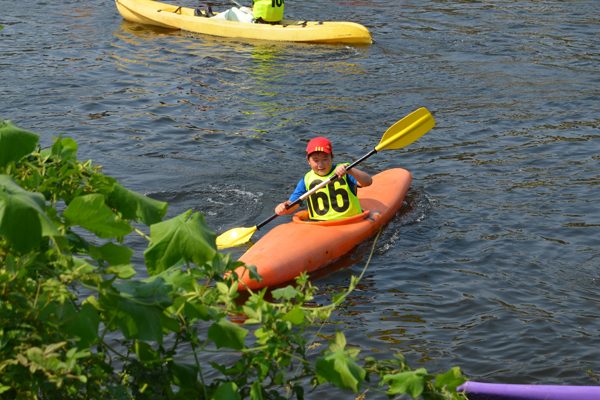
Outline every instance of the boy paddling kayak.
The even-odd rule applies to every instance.
[[[412,143],[430,130],[435,124],[433,117],[426,108],[420,108],[393,125],[386,131],[378,145],[368,153],[345,168],[347,172],[353,169],[357,165],[382,150],[387,149],[398,149],[406,146]],[[277,217],[277,212],[274,215],[253,227],[249,228],[237,228],[231,229],[217,237],[216,244],[219,249],[240,245],[249,241],[253,233]],[[331,176],[315,186],[291,203],[284,203],[285,208],[291,208],[339,177]],[[315,223],[328,224],[334,223],[336,221],[324,221]]]
[[[311,140],[308,144],[306,157],[311,169],[299,182],[294,192],[287,201],[278,205],[275,209],[276,215],[282,215],[294,213],[300,204],[289,208],[285,206],[294,202],[307,192],[334,175],[338,176],[323,188],[308,196],[307,201],[308,210],[310,219],[320,221],[335,220],[350,217],[362,213],[357,194],[358,187],[369,187],[372,183],[372,178],[366,173],[356,168],[347,171],[347,163],[334,165],[333,160],[334,155],[330,141],[322,137],[318,137]]]

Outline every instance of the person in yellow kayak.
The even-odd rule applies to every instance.
[[[280,204],[275,208],[275,213],[279,215],[290,214],[296,211],[298,204],[286,210],[286,205],[294,201],[311,189],[335,174],[339,177],[307,198],[307,206],[310,220],[336,220],[356,215],[362,212],[357,195],[357,188],[370,186],[373,182],[370,175],[356,168],[346,171],[347,164],[333,164],[333,156],[332,146],[328,138],[318,137],[311,140],[308,144],[306,157],[311,169],[299,183],[288,201]]]
[[[253,0],[252,13],[253,21],[251,22],[258,23],[271,23],[271,24],[280,22],[283,18],[284,10],[284,0]]]

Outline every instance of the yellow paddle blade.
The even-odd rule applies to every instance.
[[[243,244],[249,241],[253,233],[258,229],[255,225],[254,227],[250,228],[235,228],[228,231],[218,236],[216,240],[216,244],[218,249],[236,246]]]
[[[385,133],[380,142],[375,148],[376,152],[385,149],[396,149],[404,147],[414,142],[430,130],[435,125],[435,121],[429,111],[425,108],[420,108],[402,119],[389,128]]]

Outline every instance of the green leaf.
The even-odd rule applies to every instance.
[[[198,370],[196,365],[184,363],[173,362],[169,362],[167,366],[170,372],[173,376],[174,383],[179,386],[182,390],[193,389],[197,387],[198,379]]]
[[[202,304],[192,303],[187,300],[184,306],[184,313],[188,318],[197,319],[201,319],[207,321],[211,319],[211,315],[207,308]]]
[[[15,182],[13,178],[7,175],[0,175],[0,236],[4,237],[14,246],[16,250],[22,253],[26,253],[32,250],[39,245],[42,237],[49,236],[62,236],[56,228],[44,211],[45,205],[45,199],[41,194],[35,193],[31,193],[23,189]]]
[[[65,325],[63,328],[69,334],[79,337],[81,340],[77,342],[77,347],[80,349],[86,349],[91,347],[99,337],[98,334],[100,319],[98,312],[90,303],[84,303],[80,312],[76,314],[76,319]]]
[[[240,350],[244,348],[244,340],[248,330],[242,328],[226,319],[220,319],[220,320],[212,324],[208,332],[208,338],[212,340],[218,348],[225,347]]]
[[[284,299],[289,300],[296,297],[298,293],[299,293],[297,289],[296,289],[290,285],[286,286],[288,287],[277,289],[272,291],[272,295],[274,299],[279,299],[283,297]]]
[[[22,277],[27,274],[26,270],[28,266],[32,264],[35,260],[39,253],[30,253],[22,257],[18,258],[11,255],[7,255],[5,259],[5,267],[7,272],[15,278],[18,279]]]
[[[216,253],[216,234],[208,229],[202,213],[195,213],[188,218],[192,210],[171,219],[151,226],[151,240],[148,248],[144,253],[147,268],[150,275],[155,275],[167,269],[182,258],[186,261],[193,261],[196,265],[200,266],[209,260],[212,260]]]
[[[231,253],[217,253],[217,254],[212,260],[212,261],[205,264],[204,268],[208,275],[218,274],[219,275],[224,275],[230,272],[236,271],[240,267],[246,265],[240,261],[234,261],[233,257]]]
[[[298,325],[302,324],[305,318],[304,314],[300,307],[300,306],[297,305],[290,311],[284,315],[281,319],[293,323],[294,325]]]
[[[129,279],[137,274],[137,273],[131,264],[126,264],[128,265],[121,265],[113,266],[107,269],[106,272],[115,274],[121,279],[125,279],[125,280]]]
[[[259,273],[258,275],[257,268],[255,265],[249,265],[251,266],[246,266],[249,272],[249,275],[251,279],[256,281],[258,282],[262,281],[262,278]]]
[[[229,288],[226,283],[222,282],[217,282],[216,284],[216,288],[219,293],[226,295],[229,293]]]
[[[54,143],[52,147],[51,148],[51,154],[54,155],[60,155],[62,151],[63,146],[62,145],[62,134],[60,134],[58,138],[54,138],[53,136]]]
[[[146,306],[142,305],[120,298],[119,301],[119,309],[124,315],[119,314],[115,321],[127,339],[136,339],[144,341],[155,341],[162,345],[163,337],[161,321],[160,316],[162,312],[158,307]]]
[[[51,154],[58,156],[65,159],[69,158],[76,153],[78,146],[76,142],[72,139],[68,138],[63,139],[62,134],[57,138],[53,138],[55,141],[51,149]]]
[[[388,374],[383,376],[382,385],[389,381],[389,392],[393,394],[403,394],[405,393],[410,395],[416,399],[423,392],[425,384],[425,378],[420,374],[418,369],[417,371],[410,371],[392,375]]]
[[[304,400],[304,387],[297,383],[292,387],[293,392],[295,393],[298,400]],[[359,399],[360,397],[356,398]]]
[[[329,349],[333,352],[335,352],[339,350],[343,350],[347,344],[345,336],[342,331],[340,331],[336,329],[335,341],[334,341],[330,339],[329,342]]]
[[[326,356],[317,358],[316,369],[318,376],[330,382],[334,385],[344,389],[349,389],[357,394],[366,375],[366,371],[356,364],[349,356],[345,354],[344,349],[340,350],[330,353]]]
[[[241,397],[238,392],[238,388],[236,384],[232,382],[227,382],[217,388],[217,389],[213,394],[211,398],[213,400],[241,400]]]
[[[162,326],[167,330],[173,332],[179,332],[181,327],[179,321],[175,319],[169,317],[163,313],[160,314],[161,322]]]
[[[89,263],[92,261],[74,256],[72,256],[63,258],[63,260],[68,263],[64,266],[74,271],[76,270],[79,276],[87,274],[97,269],[98,268]]]
[[[78,147],[77,143],[73,139],[69,138],[66,138],[62,140],[63,150],[68,148],[69,149],[74,151],[75,152],[77,151]]]
[[[135,252],[129,248],[125,246],[118,246],[111,242],[109,242],[100,247],[96,247],[89,244],[89,252],[92,258],[96,260],[102,260],[108,262],[108,264],[113,266],[129,264],[131,257]]]
[[[185,262],[181,259],[179,261],[169,268],[156,275],[153,276],[145,280],[145,282],[150,282],[156,279],[162,279],[166,282],[171,284],[175,287],[183,289],[185,291],[194,291],[195,289],[194,284],[196,280],[191,274],[186,273],[181,269],[185,267]]]
[[[118,282],[112,285],[115,288],[127,297],[136,302],[151,306],[155,305],[166,308],[172,304],[172,294],[174,290],[173,286],[165,281],[163,277],[153,277],[140,281],[134,281]]]
[[[114,190],[114,188],[117,183],[116,179],[105,175],[99,172],[95,172],[91,174],[89,180],[89,184],[95,193],[100,193],[106,196],[110,195]]]
[[[78,235],[73,232],[69,232],[65,235],[65,239],[66,239],[71,252],[86,255],[90,254],[89,247],[90,249],[90,244],[84,239]]]
[[[179,270],[171,273],[165,276],[164,277],[165,281],[172,284],[174,286],[182,289],[186,291],[194,291],[194,279],[191,275]],[[162,275],[157,276],[163,276]]]
[[[56,157],[64,159],[68,159],[76,153],[78,146],[76,142],[72,139],[68,138],[63,139],[61,133],[58,138],[53,138],[55,142],[54,143],[50,151],[50,154]],[[48,155],[46,151],[42,151],[42,158]],[[72,160],[76,161],[75,156]]]
[[[151,346],[147,343],[142,341],[136,340],[135,343],[135,351],[139,361],[144,363],[151,362],[156,360],[160,360],[160,356],[159,351],[152,350]]]
[[[138,221],[143,223],[148,226],[155,224],[161,221],[167,211],[168,203],[155,200],[127,189],[119,183],[115,183],[113,191],[110,195],[108,201],[121,215],[123,219]]]
[[[0,122],[0,168],[4,168],[10,161],[18,161],[23,157],[34,151],[39,139],[39,135],[26,131],[20,129],[14,125],[10,120]]]
[[[455,392],[457,387],[461,385],[468,380],[462,377],[459,367],[454,367],[447,372],[443,374],[439,374],[436,376],[435,383],[436,388],[441,389],[445,386],[452,392]]]
[[[250,394],[251,396],[251,400],[263,400],[262,392],[262,388],[260,382],[257,381],[252,385]]]
[[[130,224],[119,217],[105,204],[103,195],[99,194],[88,195],[77,197],[72,201],[62,215],[67,220],[70,225],[78,225],[102,238],[109,238],[122,237],[128,234],[133,230]]]

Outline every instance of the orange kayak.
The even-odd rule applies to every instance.
[[[374,176],[372,186],[359,189],[358,195],[363,213],[355,216],[339,220],[314,222],[308,220],[308,211],[301,211],[295,214],[292,222],[276,226],[238,259],[248,265],[255,265],[263,280],[259,282],[251,279],[245,274],[242,280],[251,289],[258,289],[279,284],[293,279],[305,271],[311,272],[334,261],[376,233],[380,227],[390,221],[401,205],[411,183],[411,174],[403,169],[390,169]],[[241,284],[239,290],[246,290]]]

